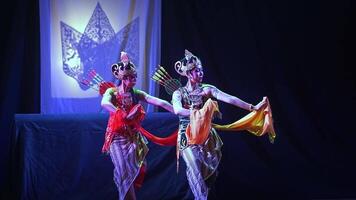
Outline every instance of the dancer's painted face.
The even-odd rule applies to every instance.
[[[200,65],[198,65],[198,66],[188,72],[188,78],[192,81],[196,83],[201,83],[203,79],[204,74],[203,69],[204,68]]]
[[[128,76],[124,76],[122,80],[123,84],[130,88],[134,87],[136,83],[137,75],[126,75]]]

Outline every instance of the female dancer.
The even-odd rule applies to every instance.
[[[185,49],[185,58],[175,63],[175,69],[179,74],[188,78],[186,85],[176,90],[172,96],[172,102],[175,114],[179,115],[179,129],[177,142],[178,152],[183,158],[187,167],[186,171],[189,184],[192,191],[196,199],[203,200],[207,199],[209,190],[209,184],[213,182],[216,176],[217,168],[221,158],[221,148],[223,143],[214,128],[212,128],[211,119],[214,112],[218,111],[216,102],[208,98],[213,97],[218,100],[228,103],[249,111],[259,110],[267,104],[266,98],[255,106],[244,101],[236,97],[223,92],[212,85],[202,84],[204,74],[202,65],[200,59]]]
[[[110,154],[113,163],[115,167],[114,172],[114,180],[118,190],[119,199],[136,199],[134,186],[138,187],[142,184],[145,167],[145,157],[148,151],[146,139],[141,133],[142,128],[140,124],[144,117],[145,113],[139,101],[143,101],[163,108],[173,113],[173,108],[168,102],[149,95],[142,91],[134,88],[137,76],[134,64],[130,61],[128,56],[125,52],[121,52],[121,62],[112,65],[112,71],[115,77],[122,81],[119,86],[106,87],[102,98],[101,105],[110,112],[110,116],[105,136],[105,140],[102,151]]]

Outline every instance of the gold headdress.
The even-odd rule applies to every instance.
[[[122,80],[124,76],[136,76],[136,74],[137,74],[135,65],[130,61],[128,56],[126,52],[121,52],[121,54],[120,58],[121,62],[116,63],[112,65],[112,72],[114,76],[120,80]]]
[[[200,59],[187,50],[185,50],[185,56],[184,58],[180,60],[175,63],[174,67],[177,73],[178,73],[183,76],[187,76],[187,72],[193,69],[198,66],[200,66],[202,65]]]

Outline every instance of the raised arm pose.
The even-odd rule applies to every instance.
[[[262,100],[259,104],[253,105],[242,100],[234,96],[228,94],[211,85],[201,83],[204,75],[203,68],[200,59],[186,50],[184,58],[175,64],[175,69],[179,74],[188,78],[186,85],[176,90],[172,96],[172,102],[175,114],[179,115],[179,129],[177,142],[179,153],[183,158],[187,167],[186,172],[188,181],[191,189],[196,199],[203,200],[207,199],[210,186],[213,184],[217,174],[217,170],[221,157],[221,148],[223,144],[215,129],[211,127],[211,118],[204,119],[202,114],[193,121],[195,115],[198,114],[203,107],[206,112],[210,107],[206,107],[206,102],[212,97],[218,100],[231,104],[248,111],[258,110],[266,104],[266,99]],[[187,126],[193,126],[197,125],[201,127],[208,127],[207,136],[201,140],[195,140],[191,138],[192,136],[187,133]],[[203,137],[200,132],[196,137]]]
[[[143,176],[145,168],[145,157],[148,151],[147,143],[145,138],[140,131],[140,124],[144,117],[145,112],[139,101],[143,101],[163,108],[173,113],[172,105],[166,101],[160,99],[149,95],[142,91],[134,88],[137,76],[134,64],[130,61],[128,56],[125,52],[121,52],[121,62],[112,65],[112,71],[115,77],[122,81],[120,85],[107,88],[102,98],[101,105],[110,112],[110,115],[105,136],[105,140],[102,151],[109,153],[115,167],[114,172],[114,180],[118,190],[119,199],[136,199],[135,190],[134,186],[140,186],[143,180]]]

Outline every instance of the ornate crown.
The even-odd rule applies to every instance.
[[[120,58],[121,62],[116,63],[111,66],[113,75],[120,80],[121,80],[125,77],[123,76],[136,76],[137,74],[135,65],[130,61],[128,56],[126,52],[121,52],[121,54]]]
[[[198,66],[200,66],[202,65],[200,59],[187,50],[185,50],[185,57],[182,59],[178,61],[174,64],[174,69],[175,67],[176,72],[183,76],[187,76],[187,72]]]

